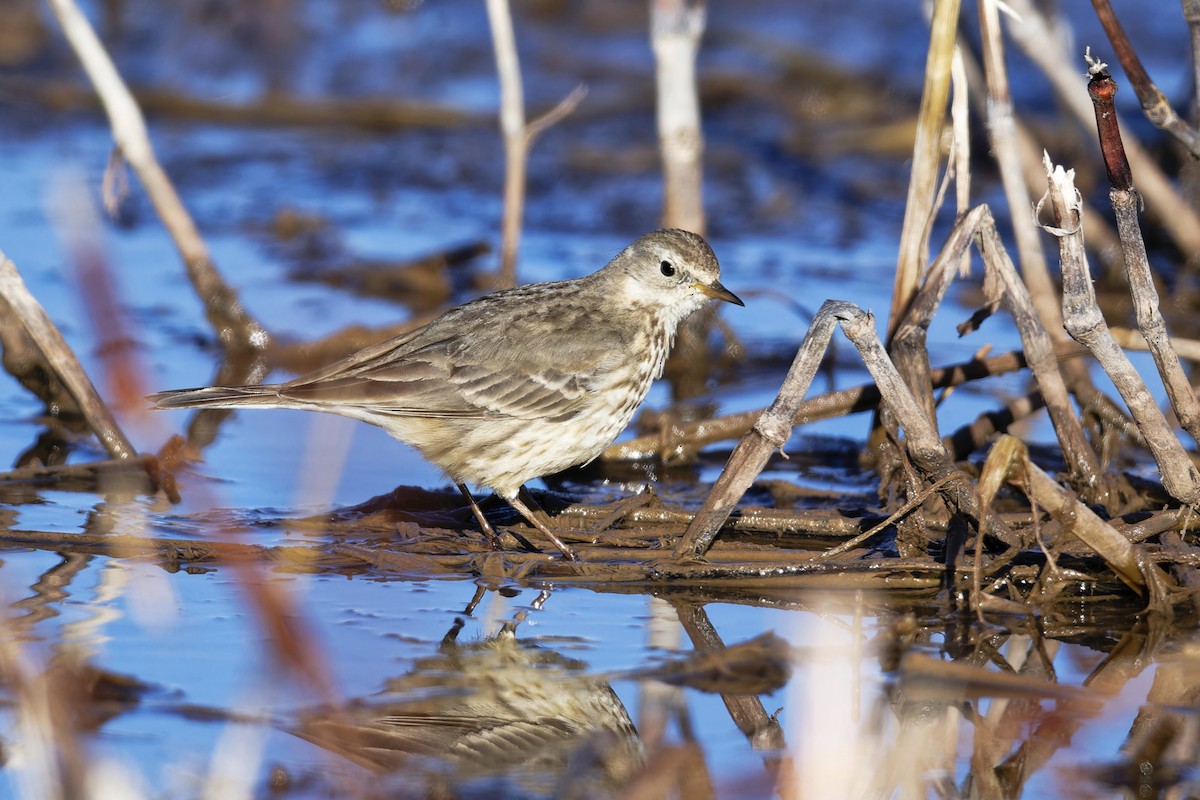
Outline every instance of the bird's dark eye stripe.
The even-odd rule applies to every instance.
[[[660,265],[660,270],[663,275],[669,277],[674,276],[676,271],[673,265],[669,261],[663,260]]]

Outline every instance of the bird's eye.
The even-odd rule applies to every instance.
[[[669,261],[663,260],[660,265],[660,270],[663,276],[671,277],[675,275],[676,271],[674,266]]]

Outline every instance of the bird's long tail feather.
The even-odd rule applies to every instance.
[[[248,386],[224,386],[164,391],[149,395],[147,399],[160,409],[207,407],[212,408],[222,408],[248,406],[273,406],[280,402],[279,389],[278,385],[252,385]]]

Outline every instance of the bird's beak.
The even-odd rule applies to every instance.
[[[714,280],[711,284],[702,284],[698,283],[694,286],[704,294],[712,298],[732,303],[740,306],[744,306],[744,302],[733,293],[727,289],[718,281]]]

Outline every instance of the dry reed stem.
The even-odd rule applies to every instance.
[[[651,42],[656,62],[657,126],[664,178],[664,202],[662,218],[664,227],[680,228],[704,235],[706,226],[703,198],[703,139],[697,81],[695,72],[696,60],[706,21],[706,6],[704,0],[650,0],[650,24]]]
[[[986,117],[991,151],[998,168],[1009,210],[1020,270],[1043,325],[1055,342],[1064,342],[1068,338],[1063,330],[1056,288],[1051,278],[1035,222],[1026,212],[1033,204],[1022,175],[1012,100],[1005,60],[1005,54],[997,0],[978,0],[982,47],[982,57],[987,89]]]
[[[510,8],[508,0],[487,0],[486,5],[491,30],[500,88],[499,120],[504,143],[505,157],[504,202],[502,222],[501,262],[498,283],[500,288],[516,286],[516,259],[521,232],[525,189],[528,148],[525,138],[525,115],[522,82]]]
[[[940,144],[946,115],[956,32],[959,16],[960,0],[936,0],[934,4],[924,83],[913,151],[911,176],[909,184],[888,328],[889,336],[895,330],[918,289],[927,260],[928,226],[936,211],[934,200],[937,193]]]
[[[104,448],[114,459],[129,459],[137,456],[136,450],[125,435],[111,411],[99,395],[82,366],[53,322],[27,288],[14,263],[0,252],[0,292],[45,357],[47,362],[78,404],[80,411]]]
[[[985,288],[990,303],[1004,302],[1017,326],[1026,357],[1043,397],[1070,472],[1071,483],[1079,490],[1085,492],[1091,502],[1107,503],[1110,498],[1110,487],[1094,451],[1084,435],[1080,421],[1075,415],[1063,376],[1058,367],[1053,342],[1042,325],[1026,286],[1021,280],[1006,251],[989,213],[978,229],[977,244],[987,269]]]
[[[951,67],[951,77],[952,91],[950,111],[953,135],[953,176],[955,181],[956,199],[956,213],[964,213],[969,210],[971,199],[971,181],[970,164],[971,156],[969,108],[970,102],[970,86],[967,76],[965,61],[961,47],[956,44]]]
[[[1168,336],[1138,219],[1140,197],[1133,185],[1132,173],[1121,145],[1121,135],[1113,101],[1117,86],[1103,65],[1097,63],[1088,87],[1095,109],[1101,147],[1112,183],[1109,195],[1115,214],[1138,328],[1146,341],[1180,424],[1194,440],[1200,442],[1200,404]]]
[[[50,0],[50,4],[67,39],[79,58],[105,108],[117,147],[137,173],[147,194],[181,254],[192,285],[205,307],[207,316],[225,347],[234,350],[261,351],[269,345],[269,337],[264,329],[249,316],[238,300],[236,293],[221,277],[196,226],[155,155],[141,111],[87,19],[73,0]]]
[[[986,273],[984,287],[989,311],[1002,304],[1008,309],[1017,326],[1024,348],[1025,358],[1037,381],[1068,464],[1072,482],[1094,500],[1103,500],[1107,494],[1100,464],[1085,436],[1081,425],[1074,413],[1062,374],[1059,370],[1054,345],[1040,321],[1029,292],[1005,251],[988,208],[982,205],[960,216],[938,256],[927,272],[924,284],[911,303],[907,313],[894,334],[892,349],[896,364],[914,397],[924,402],[926,417],[935,421],[925,333],[972,241],[976,242],[984,261]],[[960,326],[960,333],[970,329],[971,324]]]
[[[1061,38],[1052,33],[1044,13],[1030,0],[1005,0],[1019,17],[1019,21],[1009,20],[1008,27],[1011,35],[1021,49],[1043,72],[1051,82],[1060,101],[1086,130],[1095,131],[1095,118],[1091,104],[1081,86],[1078,67],[1071,57],[1063,51]],[[1135,140],[1127,136],[1124,144],[1132,167],[1137,172],[1147,206],[1156,216],[1176,246],[1185,253],[1200,253],[1200,215],[1185,202],[1170,179],[1166,176],[1153,157]]]
[[[1121,65],[1138,97],[1145,115],[1152,124],[1170,134],[1196,158],[1200,158],[1200,131],[1188,125],[1175,111],[1165,96],[1151,80],[1108,0],[1092,0],[1092,4]]]
[[[1184,17],[1190,32],[1193,71],[1192,78],[1192,89],[1195,94],[1193,100],[1193,107],[1200,107],[1200,0],[1181,0]]]
[[[521,234],[525,198],[528,157],[533,141],[544,131],[568,115],[582,100],[586,93],[586,88],[580,85],[553,109],[531,123],[526,123],[523,87],[509,0],[487,0],[486,5],[491,32],[500,88],[499,120],[505,149],[504,202],[501,228],[502,236],[497,288],[511,288],[517,284],[516,267]]]
[[[1156,587],[1170,585],[1170,580],[1163,572],[1147,580],[1146,570],[1159,570],[1140,555],[1134,544],[1056,482],[1031,460],[1024,442],[1006,434],[997,440],[988,456],[988,464],[997,464],[999,472],[1007,475],[1007,480],[1027,492],[1032,502],[1061,521],[1065,531],[1076,537],[1104,559],[1117,577],[1140,593],[1150,588],[1152,595]],[[1152,598],[1153,607],[1161,611],[1166,608],[1165,597]]]
[[[1046,156],[1049,200],[1056,226],[1051,232],[1058,237],[1064,289],[1063,300],[1064,324],[1071,336],[1091,350],[1122,396],[1158,465],[1163,485],[1172,496],[1190,505],[1200,502],[1200,473],[1187,455],[1135,369],[1108,332],[1106,323],[1098,308],[1083,247],[1073,169],[1068,171],[1052,164]]]

